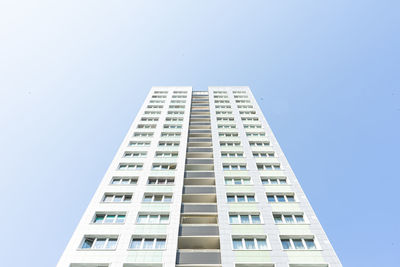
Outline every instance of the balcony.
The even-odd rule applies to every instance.
[[[208,226],[201,225],[203,226],[197,225],[195,226],[180,226],[179,231],[179,236],[217,236],[219,235],[219,231],[218,226],[214,226],[212,225],[210,226],[206,225]]]
[[[206,251],[202,252],[184,251],[178,251],[177,254],[176,264],[187,264],[200,265],[205,264],[203,265],[221,264],[221,256],[219,251]]]
[[[181,224],[188,224],[192,225],[193,224],[216,224],[218,223],[218,219],[217,215],[182,215],[181,218]]]
[[[181,213],[215,213],[217,212],[217,208],[216,204],[195,204],[183,203],[181,207]]]
[[[184,181],[184,185],[215,185],[215,179],[213,178],[185,178]]]
[[[181,236],[179,237],[178,238],[178,249],[202,250],[215,249],[219,249],[220,247],[219,237],[215,236],[205,236],[185,237]]]
[[[203,178],[215,177],[215,175],[213,171],[185,171],[185,178],[200,178],[205,177]]]
[[[215,194],[216,190],[215,187],[207,186],[184,186],[183,190],[183,194]]]
[[[183,194],[182,197],[182,203],[194,203],[198,204],[203,203],[216,203],[217,199],[215,194]]]
[[[208,158],[197,157],[193,158],[187,158],[186,160],[186,164],[214,164],[214,162],[212,158]]]
[[[189,130],[189,134],[193,134],[206,133],[211,134],[211,130],[207,129],[191,129],[193,130]]]
[[[187,152],[213,152],[213,148],[211,147],[188,147]]]
[[[185,166],[185,170],[188,171],[213,171],[214,169],[214,165],[212,164],[186,164]]]

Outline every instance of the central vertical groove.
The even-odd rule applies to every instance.
[[[183,191],[178,242],[178,248],[176,260],[176,264],[179,266],[206,264],[210,266],[214,265],[218,266],[221,262],[220,249],[220,242],[218,226],[217,203],[215,184],[213,153],[208,91],[195,91],[192,95],[187,149]]]

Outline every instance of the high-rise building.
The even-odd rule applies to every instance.
[[[207,91],[193,91],[191,87],[153,87],[150,92],[119,149],[58,263],[58,267],[237,267],[337,267],[341,264],[275,138],[256,101],[248,87],[209,87]]]

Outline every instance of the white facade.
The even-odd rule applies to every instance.
[[[210,87],[204,92],[192,91],[192,87],[153,87],[150,92],[119,149],[58,263],[57,267],[151,267],[194,266],[259,267],[263,266],[286,267],[331,267],[342,266],[252,94],[248,87]]]

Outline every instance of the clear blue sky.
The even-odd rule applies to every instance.
[[[190,85],[202,90],[211,85],[246,85],[250,86],[343,264],[347,266],[397,266],[400,249],[399,175],[400,125],[400,1],[339,0],[267,1],[25,1],[3,0],[0,4],[0,95],[1,239],[0,246],[2,266],[50,267],[55,265],[151,86],[156,85]]]

